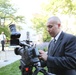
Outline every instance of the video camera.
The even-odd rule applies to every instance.
[[[39,71],[40,72],[41,72],[45,75],[49,75],[46,71],[46,70],[41,67],[41,63],[38,57],[39,55],[38,49],[36,48],[36,44],[35,46],[33,42],[29,40],[19,41],[19,39],[21,35],[20,33],[16,31],[16,25],[15,24],[11,24],[9,27],[11,32],[10,39],[11,37],[10,44],[12,46],[17,46],[17,45],[19,46],[15,48],[14,51],[16,55],[21,55],[20,63],[21,65],[19,67],[22,73],[22,75],[37,75]],[[32,71],[33,69],[34,66],[36,69],[34,72]]]

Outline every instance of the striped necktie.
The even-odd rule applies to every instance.
[[[52,54],[53,53],[56,41],[57,40],[53,39],[50,46],[50,53]]]

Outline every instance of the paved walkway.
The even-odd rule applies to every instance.
[[[14,50],[14,48],[6,47],[5,46],[5,51],[1,51],[1,46],[0,49],[0,68],[7,65],[12,63],[20,59],[22,57],[19,55],[15,55]]]

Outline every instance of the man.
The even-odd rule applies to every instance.
[[[4,51],[4,46],[6,38],[5,34],[4,33],[3,31],[0,36],[1,43],[2,47],[2,51]]]
[[[38,51],[40,52],[40,57],[39,58],[43,60],[45,62],[48,69],[48,73],[49,72],[56,75],[76,75],[76,37],[74,35],[68,34],[62,31],[61,30],[61,22],[59,18],[55,16],[54,16],[50,18],[49,17],[47,24],[47,29],[49,33],[51,36],[52,37],[54,38],[50,43],[48,47],[48,53],[46,54],[47,53],[42,50]],[[55,42],[54,40],[55,38]]]

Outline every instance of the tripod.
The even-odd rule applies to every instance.
[[[49,74],[45,69],[40,66],[39,67],[39,62],[34,64],[35,65],[31,65],[27,66],[21,58],[20,61],[21,65],[19,67],[20,71],[21,69],[22,75],[36,75],[40,72],[44,74],[42,75],[49,75]],[[33,71],[33,67],[35,67],[35,71],[33,73],[32,69]]]

